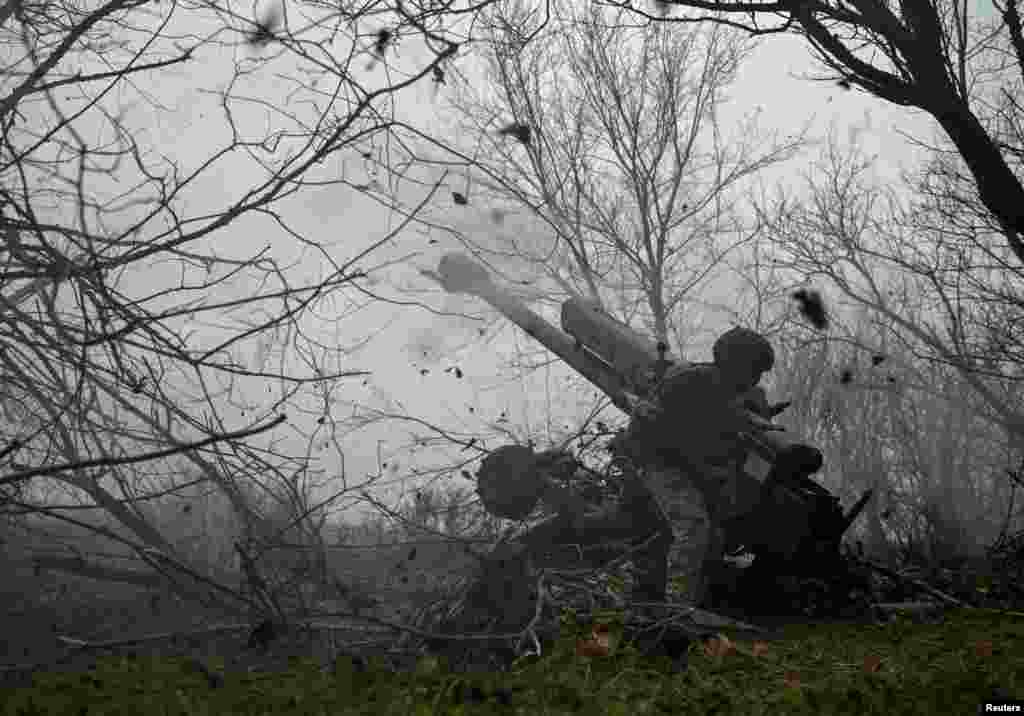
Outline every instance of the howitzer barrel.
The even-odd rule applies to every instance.
[[[448,292],[467,293],[479,297],[544,345],[608,396],[616,406],[627,413],[632,410],[634,397],[627,395],[627,386],[611,367],[580,343],[552,326],[515,296],[492,281],[484,268],[463,255],[452,253],[444,255],[439,264],[437,278]]]

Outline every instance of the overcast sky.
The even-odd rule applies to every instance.
[[[499,352],[513,353],[530,339],[508,326],[486,346],[471,346],[483,321],[439,317],[418,307],[372,303],[335,326],[327,318],[319,328],[323,341],[351,346],[369,335],[374,339],[348,357],[345,368],[374,372],[365,386],[361,378],[342,382],[337,393],[336,418],[346,418],[355,403],[406,413],[467,437],[506,411],[513,432],[554,440],[579,417],[581,396],[563,391],[564,374],[558,367],[542,370],[528,384],[499,373]],[[811,121],[811,134],[820,137],[834,124],[840,138],[857,141],[867,153],[879,156],[876,170],[881,182],[895,182],[900,168],[912,168],[921,156],[900,133],[931,140],[935,126],[931,119],[856,92],[798,77],[817,72],[804,43],[789,37],[772,37],[763,42],[743,66],[720,118],[727,126],[760,107],[762,128],[786,133]],[[186,69],[161,74],[160,85],[145,88],[167,108],[160,112],[141,104],[128,110],[127,121],[155,147],[189,166],[197,166],[226,135],[215,95],[198,92],[197,83],[207,88],[221,87],[229,79],[233,60],[243,49],[204,51],[199,62]],[[338,262],[344,262],[394,228],[400,219],[358,192],[335,186],[308,190],[283,204],[284,217],[297,229],[323,245]],[[435,264],[443,253],[456,247],[450,242],[429,245],[424,234],[409,230],[365,263],[365,267],[413,257],[373,273],[372,280],[383,295],[395,295],[391,287],[436,289],[415,269]],[[242,256],[266,244],[280,261],[298,260],[300,270],[323,270],[322,261],[313,251],[298,252],[271,221],[246,219],[218,233],[213,242],[219,255]],[[382,425],[361,432],[344,442],[345,468],[351,483],[376,470],[378,446],[396,448],[408,440],[403,425]],[[201,180],[190,195],[190,214],[221,206],[248,186],[246,162],[231,160]],[[397,112],[419,126],[429,127],[435,109],[433,85],[429,81],[400,96]],[[484,208],[452,207],[452,223],[465,231],[479,232],[481,242],[495,241]],[[438,311],[486,314],[482,303],[435,292],[422,299]],[[812,150],[761,180],[799,188],[800,172],[811,165],[819,150]],[[244,80],[265,92],[287,92],[286,65],[266,69],[263,76]],[[543,230],[535,220],[512,216],[501,229],[522,238]],[[293,442],[316,427],[314,418],[303,418],[276,435]],[[322,172],[361,172],[356,152],[344,159],[332,158]],[[155,272],[125,277],[151,289],[161,279]],[[268,399],[263,384],[247,387],[247,396],[258,402]],[[393,480],[405,477],[409,466],[391,460]],[[193,325],[200,333],[215,341],[216,329]],[[258,128],[262,113],[238,119]],[[443,369],[458,365],[462,379]],[[442,192],[440,200],[450,204],[450,193]],[[176,269],[162,278],[176,281]],[[324,469],[339,461],[326,457]],[[346,307],[339,301],[335,310],[340,314]],[[699,354],[684,357],[700,360],[708,356]],[[248,422],[239,415],[237,429]],[[551,239],[538,233],[540,244]],[[250,290],[239,284],[235,292]]]

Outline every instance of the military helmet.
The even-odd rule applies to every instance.
[[[758,333],[752,330],[739,327],[735,327],[718,337],[713,346],[713,354],[715,363],[720,366],[748,366],[759,372],[769,371],[773,367],[775,358],[774,351],[768,340]]]

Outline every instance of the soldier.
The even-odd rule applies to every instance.
[[[683,598],[698,604],[706,600],[709,574],[720,564],[726,548],[722,523],[756,507],[758,494],[736,494],[742,482],[736,479],[746,453],[739,434],[750,431],[753,425],[735,407],[741,404],[768,418],[774,412],[757,383],[774,364],[774,351],[766,339],[754,331],[736,327],[719,337],[713,346],[714,363],[695,364],[664,375],[661,394],[662,411],[656,415],[635,415],[614,449],[631,462],[643,488],[633,490],[631,509],[639,521],[645,516],[655,517],[657,536],[634,561],[636,582],[632,597],[635,602],[664,602],[671,570],[684,572]]]
[[[538,454],[524,446],[503,446],[484,459],[479,475],[478,493],[493,514],[522,520],[540,498],[564,517],[539,526],[520,538],[521,548],[538,549],[577,536],[584,541],[623,539],[646,546],[633,554],[636,582],[632,600],[640,602],[664,602],[670,571],[683,571],[686,581],[682,597],[699,604],[706,595],[709,572],[720,563],[725,550],[723,523],[751,512],[762,498],[758,489],[751,489],[751,482],[736,479],[748,452],[739,435],[755,427],[737,405],[769,418],[780,409],[768,405],[763,389],[756,384],[774,364],[774,352],[766,339],[751,330],[735,328],[722,335],[713,346],[714,362],[673,369],[663,377],[660,392],[661,412],[634,415],[626,431],[609,446],[624,463],[627,478],[620,510],[589,517],[582,497],[555,485],[551,477],[573,471],[576,460],[556,449]]]

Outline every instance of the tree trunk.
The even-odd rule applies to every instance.
[[[959,103],[941,108],[928,109],[951,139],[968,166],[977,184],[980,200],[1001,224],[1011,248],[1020,261],[1024,264],[1024,243],[1021,238],[1024,234],[1024,187],[1005,161],[999,150],[978,120],[965,105]]]

